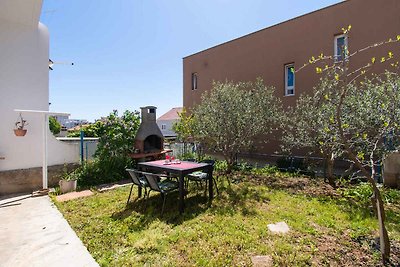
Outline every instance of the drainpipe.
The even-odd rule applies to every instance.
[[[83,132],[82,127],[81,125],[80,136],[80,149],[81,163],[83,166],[84,160],[84,130]]]

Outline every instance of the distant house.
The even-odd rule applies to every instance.
[[[182,112],[182,107],[175,107],[170,110],[166,113],[159,117],[156,122],[162,133],[164,137],[164,138],[168,138],[172,139],[176,138],[177,135],[172,129],[173,124],[179,120],[179,113]]]

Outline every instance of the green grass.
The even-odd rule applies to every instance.
[[[340,197],[329,197],[323,194],[310,194],[308,189],[319,189],[319,184],[304,178],[309,183],[301,190],[290,190],[296,186],[272,186],[299,179],[286,176],[258,176],[258,179],[245,178],[242,182],[229,186],[224,179],[220,177],[220,193],[210,207],[201,191],[191,193],[186,200],[186,209],[184,215],[179,215],[177,207],[178,194],[172,194],[167,197],[166,213],[160,217],[161,200],[159,194],[153,193],[147,203],[141,199],[133,201],[126,207],[126,201],[129,191],[129,186],[102,193],[97,193],[91,197],[56,204],[98,263],[103,266],[251,266],[250,257],[256,255],[271,255],[276,266],[308,266],[351,265],[374,266],[379,263],[379,253],[371,249],[369,243],[376,236],[377,222],[367,209],[351,203]],[[400,219],[397,211],[389,206],[388,219],[389,236],[398,244],[400,240]],[[267,224],[284,221],[292,228],[288,235],[272,235],[267,228]],[[399,203],[393,203],[397,209]]]

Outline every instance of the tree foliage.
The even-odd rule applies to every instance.
[[[281,104],[280,100],[274,95],[274,89],[270,87],[266,87],[261,79],[257,79],[255,83],[249,82],[241,82],[237,83],[231,82],[214,82],[211,91],[205,93],[202,97],[202,102],[193,110],[194,130],[196,140],[200,141],[209,151],[219,153],[223,155],[228,164],[228,171],[230,171],[235,163],[235,160],[238,153],[250,150],[258,136],[270,133],[275,127],[278,110]]]
[[[68,133],[68,137],[80,137],[80,134],[81,130],[84,132],[84,136],[87,137],[99,137],[103,134],[102,133],[104,126],[104,122],[101,120],[99,120],[95,122],[95,123],[87,125],[82,125],[81,129],[77,130],[72,131]]]
[[[133,153],[134,141],[140,122],[139,113],[136,111],[125,111],[122,116],[119,116],[117,110],[114,110],[110,115],[100,122],[100,120],[94,124],[95,133],[100,137],[94,160],[86,162],[80,167],[74,171],[71,175],[77,178],[80,186],[87,186],[116,181],[127,178],[126,168],[132,167],[132,160],[129,156],[130,153]]]
[[[187,142],[192,139],[195,134],[194,133],[194,119],[192,115],[188,113],[186,109],[184,107],[181,112],[177,115],[179,115],[179,120],[173,124],[172,128],[173,130],[177,135],[177,139],[183,142]]]
[[[282,146],[284,151],[289,152],[296,148],[306,148],[311,153],[317,153],[323,156],[327,165],[327,179],[331,185],[335,185],[335,181],[333,172],[334,160],[343,154],[340,144],[338,134],[335,128],[335,109],[333,97],[336,97],[332,94],[338,82],[325,76],[313,90],[312,94],[308,95],[301,95],[296,102],[295,107],[290,107],[282,114],[281,119],[283,132],[282,137]]]
[[[129,153],[133,153],[133,149],[135,137],[140,124],[139,112],[135,111],[133,112],[126,110],[122,116],[118,116],[118,111],[114,110],[109,116],[105,118],[98,131],[99,137],[100,137],[98,146],[95,155],[101,159],[118,156],[127,157]]]
[[[50,116],[49,119],[49,126],[50,130],[53,134],[54,135],[59,134],[61,130],[61,125],[54,117]]]
[[[348,150],[352,151],[358,160],[363,166],[367,166],[372,169],[379,164],[384,156],[395,148],[400,136],[400,111],[399,107],[400,99],[400,78],[398,74],[394,73],[386,72],[385,75],[375,77],[371,79],[367,79],[358,84],[350,84],[346,97],[344,100],[341,115],[341,129],[348,145]]]
[[[389,150],[385,142],[386,137],[399,139],[398,125],[400,117],[398,117],[399,85],[399,75],[395,73],[387,73],[383,76],[373,76],[368,79],[360,80],[377,62],[386,63],[392,60],[391,67],[398,68],[398,62],[394,62],[394,54],[390,51],[378,60],[374,57],[364,65],[356,67],[350,64],[354,56],[373,48],[388,44],[399,43],[400,35],[396,38],[390,38],[385,41],[368,46],[351,53],[348,47],[343,47],[339,61],[332,56],[326,56],[322,54],[318,57],[313,57],[302,67],[298,71],[310,65],[316,64],[316,72],[324,74],[324,80],[333,86],[327,91],[325,87],[318,88],[314,93],[314,97],[319,98],[323,95],[322,109],[313,106],[316,112],[324,113],[324,106],[329,107],[328,115],[333,111],[334,116],[326,116],[320,123],[324,125],[318,129],[326,128],[325,132],[319,132],[325,137],[323,142],[334,145],[329,147],[337,148],[348,160],[352,161],[357,168],[367,179],[373,191],[373,203],[379,223],[380,244],[383,262],[387,262],[390,254],[390,245],[385,223],[385,213],[382,198],[374,177],[376,165]],[[348,36],[351,28],[342,29],[344,34]],[[332,137],[336,138],[337,142],[331,142]],[[325,66],[321,65],[326,61]]]

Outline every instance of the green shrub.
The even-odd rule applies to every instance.
[[[81,187],[85,187],[118,181],[129,178],[126,168],[130,168],[134,165],[131,159],[124,157],[111,157],[104,159],[100,160],[96,158],[92,161],[85,162],[83,165],[69,175],[76,177],[78,181],[78,185]]]
[[[140,118],[138,112],[125,111],[122,116],[118,116],[118,111],[114,110],[104,121],[102,128],[98,146],[95,154],[98,158],[106,160],[111,157],[117,156],[118,157],[124,157],[128,158],[130,153],[133,153],[135,137],[140,124]]]
[[[54,117],[50,116],[49,119],[49,126],[50,130],[53,134],[54,135],[59,134],[61,130],[61,125]]]
[[[239,163],[234,166],[234,170],[239,171],[244,173],[248,173],[252,171],[253,167],[248,163],[243,161]]]
[[[256,167],[251,170],[252,174],[259,175],[274,174],[278,172],[279,171],[277,167],[275,166],[269,165],[267,165],[262,168],[258,168]]]
[[[369,206],[371,202],[370,199],[372,195],[372,189],[369,183],[365,182],[357,185],[342,189],[341,192],[342,196],[346,198],[351,199],[358,203],[365,206]],[[387,204],[396,203],[400,203],[400,191],[395,189],[391,189],[383,187],[381,190],[382,200]]]
[[[228,168],[228,165],[226,161],[224,160],[216,160],[214,167],[214,170],[220,172],[226,172]]]
[[[193,159],[198,160],[197,157],[196,153],[192,152],[189,152],[176,156],[181,160]]]
[[[115,109],[108,117],[90,127],[89,129],[96,129],[96,134],[100,137],[94,160],[89,162],[86,162],[80,167],[69,175],[77,178],[79,186],[84,187],[119,181],[129,177],[125,169],[133,167],[133,161],[128,155],[133,152],[134,139],[140,123],[139,112],[125,111],[122,116],[118,116],[118,113]]]
[[[104,126],[104,122],[102,121],[98,121],[92,124],[82,126],[82,128],[78,130],[76,130],[69,132],[67,136],[70,137],[80,137],[80,135],[81,129],[84,133],[84,136],[87,137],[100,137],[102,134]]]

